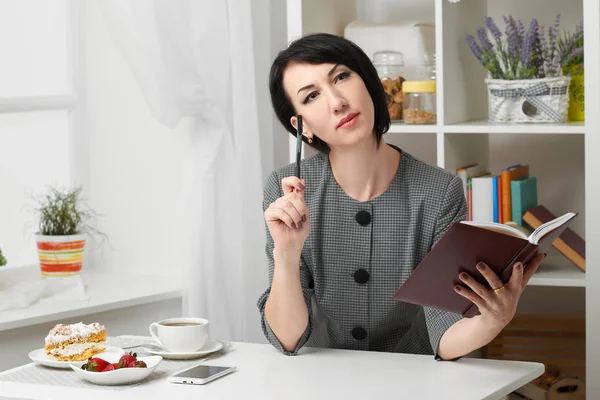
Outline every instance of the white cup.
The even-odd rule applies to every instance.
[[[192,352],[200,350],[205,344],[208,338],[209,321],[201,318],[175,318],[167,319],[152,323],[148,329],[151,335],[163,349],[169,352],[178,353]]]

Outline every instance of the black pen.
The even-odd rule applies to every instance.
[[[296,175],[300,180],[301,170],[301,161],[302,139],[303,133],[302,116],[298,114],[297,119],[297,132],[296,161]]]

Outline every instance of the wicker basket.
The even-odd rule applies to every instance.
[[[528,399],[543,400],[559,399],[564,400],[580,400],[585,399],[586,360],[585,315],[541,314],[517,314],[513,319],[491,343],[484,347],[484,357],[491,359],[538,362],[545,364],[546,371],[542,376],[516,390],[519,395]],[[589,398],[598,398],[593,396]]]
[[[508,80],[486,79],[488,89],[489,123],[558,123],[567,122],[568,118],[569,94],[569,88],[571,77],[567,76],[560,77],[524,80]]]
[[[538,362],[545,364],[547,369],[555,368],[564,376],[581,379],[585,382],[586,372],[585,351],[586,347],[585,334],[585,315],[545,314],[517,314],[513,319],[491,343],[484,347],[485,358],[493,359]]]

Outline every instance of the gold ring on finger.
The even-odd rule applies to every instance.
[[[501,295],[505,289],[505,286],[501,286],[501,287],[494,289],[495,294],[497,295]]]

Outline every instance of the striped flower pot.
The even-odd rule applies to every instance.
[[[82,268],[85,243],[85,235],[52,236],[36,235],[37,246],[42,276],[70,276],[79,274]]]

